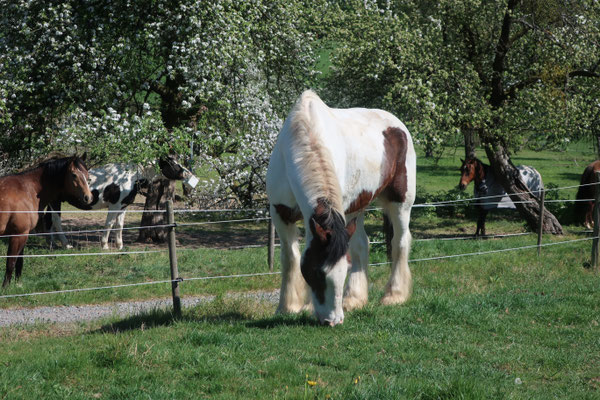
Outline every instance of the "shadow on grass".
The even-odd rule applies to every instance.
[[[316,319],[306,312],[295,315],[288,314],[284,315],[278,315],[254,321],[250,321],[246,323],[246,327],[250,328],[267,329],[271,329],[283,326],[320,326]]]
[[[261,308],[261,302],[251,302],[242,299],[232,300],[217,299],[212,302],[184,309],[181,317],[177,318],[170,309],[159,309],[144,311],[103,325],[90,333],[109,333],[116,334],[130,331],[141,330],[173,325],[175,323],[206,323],[214,325],[227,324],[244,324],[250,328],[268,329],[280,326],[317,326],[318,322],[307,313],[295,315],[279,315],[264,317],[266,309]]]
[[[565,172],[563,172],[559,174],[559,176],[565,179],[571,180],[577,182],[579,182],[581,178],[582,173]],[[582,169],[582,172],[585,168],[584,166]]]
[[[121,320],[103,325],[98,329],[90,332],[91,334],[104,333],[117,334],[132,331],[150,329],[158,327],[170,326],[177,322],[207,322],[213,324],[229,324],[233,322],[242,322],[246,321],[245,326],[249,328],[267,329],[271,329],[282,326],[319,326],[316,320],[307,313],[293,316],[289,315],[279,315],[254,321],[255,320],[247,321],[252,318],[242,313],[232,312],[227,312],[219,314],[205,315],[184,315],[180,318],[176,318],[170,311],[158,310],[130,316]]]
[[[91,333],[109,333],[116,334],[129,331],[138,330],[142,330],[156,327],[172,325],[176,320],[176,319],[171,311],[163,310],[154,310],[129,316],[121,320],[103,325],[98,329],[90,332]]]

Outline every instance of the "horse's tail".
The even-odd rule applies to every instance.
[[[594,197],[594,186],[588,185],[594,182],[594,164],[589,164],[585,169],[581,177],[580,185],[576,194],[576,200],[574,209],[575,217],[576,222],[584,222],[585,216],[586,211],[589,203],[581,200],[590,199]]]
[[[343,215],[341,188],[335,170],[330,152],[324,145],[319,132],[318,109],[327,107],[314,92],[307,90],[302,95],[292,110],[291,121],[292,136],[295,149],[296,160],[301,176],[302,183],[310,201],[316,202],[318,198],[326,198],[332,207]]]

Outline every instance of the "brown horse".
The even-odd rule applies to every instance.
[[[583,222],[587,229],[592,229],[593,225],[593,215],[595,191],[596,186],[590,185],[592,183],[596,183],[595,172],[600,172],[600,160],[597,160],[588,165],[585,169],[581,177],[580,185],[586,185],[588,186],[580,186],[576,195],[576,200],[590,200],[588,201],[580,201],[575,203],[575,214],[578,221]]]
[[[9,284],[15,270],[15,279],[19,279],[22,271],[23,263],[23,250],[30,231],[36,227],[40,215],[49,203],[65,196],[71,196],[80,200],[88,205],[92,199],[92,194],[88,185],[88,172],[85,163],[85,154],[82,158],[75,156],[70,157],[49,159],[28,170],[16,174],[0,177],[0,235],[9,235],[9,240],[5,275],[3,283],[3,288]]]
[[[515,205],[505,191],[495,176],[492,168],[476,158],[470,158],[466,160],[461,160],[462,164],[460,169],[461,173],[459,184],[460,190],[465,190],[468,184],[472,181],[474,182],[474,194],[475,198],[482,198],[475,202],[479,212],[475,236],[486,235],[485,223],[487,214],[490,210],[509,208],[514,209]],[[521,178],[525,184],[534,194],[538,194],[543,187],[542,178],[538,171],[531,167],[520,165],[516,167],[519,172]]]

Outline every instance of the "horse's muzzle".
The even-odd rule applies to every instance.
[[[464,190],[466,189],[466,185],[462,183],[461,182],[458,186],[460,190]]]

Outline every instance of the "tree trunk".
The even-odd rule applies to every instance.
[[[531,193],[521,178],[519,172],[512,163],[504,145],[496,142],[485,146],[485,150],[495,175],[514,203],[517,209],[530,228],[535,231],[538,226],[540,209],[537,197]],[[552,213],[545,209],[542,229],[544,233],[558,234],[563,235],[563,230],[561,225]]]
[[[169,199],[173,200],[175,193],[175,181],[164,178],[157,178],[151,182],[145,202],[144,209],[150,211],[159,210],[164,211],[166,208],[166,203]],[[147,228],[140,230],[137,242],[144,242],[164,243],[167,240],[168,228]],[[141,226],[167,225],[166,213],[148,212],[144,212],[142,216]]]
[[[463,129],[464,142],[465,150],[465,159],[473,159],[476,155],[475,151],[476,145],[476,132],[472,129]]]

